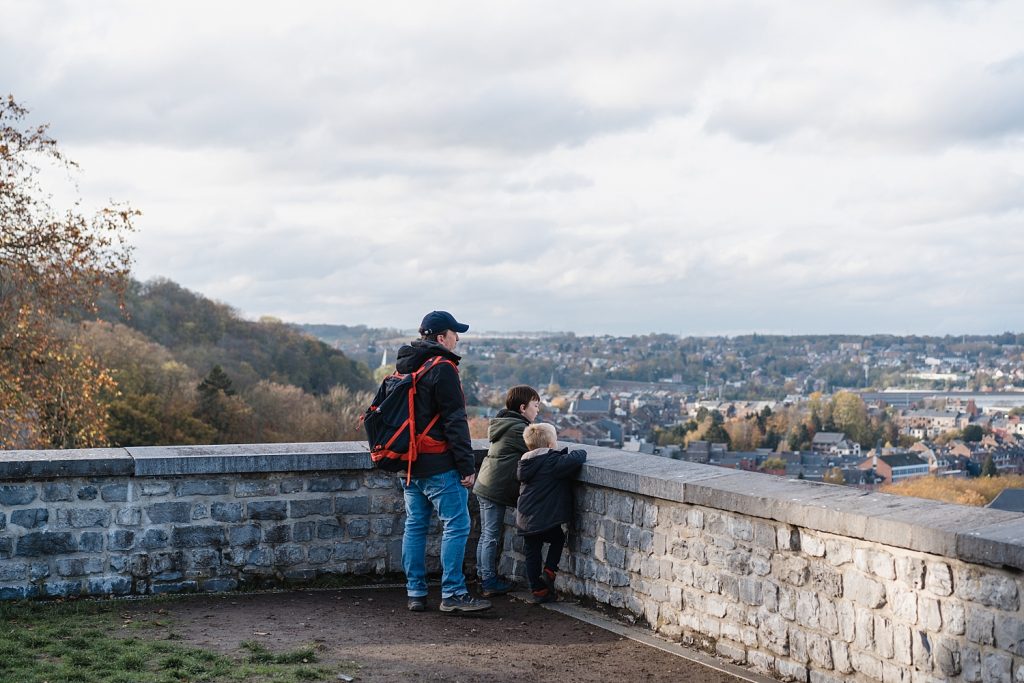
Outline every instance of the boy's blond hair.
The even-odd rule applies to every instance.
[[[547,447],[554,448],[557,443],[557,433],[553,425],[546,423],[534,423],[526,427],[524,431],[523,436],[526,446],[531,450]]]

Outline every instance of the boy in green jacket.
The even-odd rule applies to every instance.
[[[481,582],[481,593],[485,598],[506,594],[513,588],[513,584],[502,579],[497,574],[498,549],[501,541],[506,508],[515,506],[519,495],[519,482],[516,474],[520,458],[528,449],[523,437],[524,430],[536,419],[540,409],[540,397],[535,389],[527,385],[517,385],[508,390],[505,407],[491,421],[489,427],[489,450],[481,465],[473,491],[479,500],[481,529],[477,550],[477,572]]]

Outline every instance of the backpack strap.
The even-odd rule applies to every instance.
[[[445,359],[440,356],[432,356],[417,370],[412,373],[412,384],[408,393],[409,431],[410,438],[409,453],[406,483],[407,487],[411,482],[411,471],[413,463],[418,458],[417,443],[417,436],[415,424],[415,398],[418,380],[429,370],[441,363],[448,363],[458,372],[457,366],[451,360]],[[440,416],[439,412],[428,424],[422,433],[428,432],[437,422]]]

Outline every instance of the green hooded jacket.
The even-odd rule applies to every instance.
[[[478,496],[500,505],[515,507],[518,499],[520,485],[516,475],[520,458],[528,450],[523,437],[524,430],[530,424],[523,415],[515,411],[503,409],[490,421],[488,437],[490,442],[489,450],[481,465],[473,491]]]

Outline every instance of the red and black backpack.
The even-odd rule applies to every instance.
[[[429,454],[442,453],[447,449],[447,442],[426,435],[440,418],[440,414],[435,415],[422,430],[417,429],[415,417],[415,400],[418,380],[427,372],[442,363],[448,363],[458,372],[456,364],[439,356],[432,356],[419,369],[411,373],[393,373],[383,380],[371,404],[364,413],[362,420],[369,444],[371,458],[375,467],[387,471],[396,472],[407,469],[406,484],[411,480],[411,469],[419,453]]]

